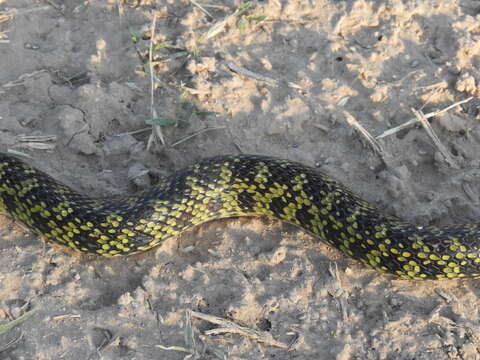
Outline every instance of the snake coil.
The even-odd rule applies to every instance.
[[[256,215],[272,217],[295,225],[315,235],[320,239],[366,265],[380,271],[412,279],[445,279],[475,277],[480,276],[480,233],[478,224],[455,225],[447,227],[417,226],[381,212],[334,180],[312,168],[290,161],[254,155],[222,156],[204,160],[166,178],[154,187],[134,195],[111,198],[92,199],[75,191],[20,160],[6,154],[0,154],[0,209],[27,225],[30,229],[48,240],[80,252],[109,256],[128,255],[149,250],[169,237],[176,236],[196,225],[219,218]]]

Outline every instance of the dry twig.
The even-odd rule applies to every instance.
[[[457,169],[459,168],[454,159],[450,155],[448,151],[444,145],[443,145],[431,126],[428,121],[425,115],[420,111],[413,108],[411,110],[415,115],[435,144],[444,157],[447,162],[452,167]]]
[[[116,134],[113,136],[118,136],[133,135],[138,134],[144,132],[151,131],[152,128],[150,127],[146,127],[148,128],[144,128],[127,132]]]
[[[379,142],[352,116],[349,112],[345,111],[343,111],[343,113],[349,125],[350,125],[360,132],[371,145],[374,150],[375,151],[382,156],[384,156],[382,155],[388,156],[388,154],[383,148]]]
[[[254,330],[237,324],[231,321],[218,317],[194,311],[191,311],[191,315],[196,318],[204,320],[222,327],[206,331],[205,334],[210,335],[214,335],[226,333],[238,334],[244,336],[248,337],[258,342],[263,343],[270,346],[278,347],[284,349],[290,349],[290,346],[274,339],[270,333]]]
[[[414,118],[394,128],[389,129],[376,137],[377,140],[382,138],[388,136],[392,135],[404,129],[412,126],[418,124],[418,118]],[[437,116],[446,112],[455,107],[463,104],[468,102],[474,98],[469,96],[469,98],[459,101],[443,109],[425,114],[423,115],[427,119]]]
[[[0,85],[0,88],[8,89],[16,86],[20,86],[24,84],[24,80],[28,78],[30,78],[42,73],[47,72],[47,70],[38,70],[31,73],[27,73],[23,74],[20,76],[15,80],[6,83],[2,85]]]

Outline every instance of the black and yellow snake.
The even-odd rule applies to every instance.
[[[377,270],[412,279],[444,279],[474,277],[480,276],[480,230],[477,224],[447,227],[417,226],[381,212],[340,184],[314,169],[294,162],[261,156],[244,155],[215,157],[200,162],[161,180],[159,184],[138,194],[114,198],[93,199],[77,192],[53,179],[43,172],[10,155],[0,153],[0,209],[48,240],[80,252],[109,256],[128,255],[148,250],[194,226],[214,219],[256,215],[273,217],[298,226],[364,264]]]

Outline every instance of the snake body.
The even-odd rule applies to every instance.
[[[47,174],[16,158],[6,154],[0,154],[0,209],[48,240],[77,251],[111,257],[127,255],[147,251],[166,240],[198,225],[214,219],[254,215],[272,217],[300,227],[351,257],[376,270],[411,279],[448,279],[480,276],[480,230],[477,224],[456,225],[448,227],[418,226],[383,213],[353,193],[343,185],[314,169],[291,161],[252,155],[220,156],[204,160],[161,180],[156,186],[134,195],[94,199],[79,193],[55,180]]]

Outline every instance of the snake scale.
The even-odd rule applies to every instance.
[[[480,230],[477,224],[456,225],[447,227],[418,226],[383,213],[362,199],[338,182],[312,168],[291,161],[253,155],[220,156],[204,160],[161,180],[157,185],[134,195],[94,199],[79,193],[26,163],[7,154],[0,154],[0,209],[48,240],[79,252],[108,256],[122,256],[146,251],[160,244],[169,237],[176,236],[195,226],[215,219],[256,215],[276,218],[299,227],[369,267],[409,279],[446,279],[480,277]]]

